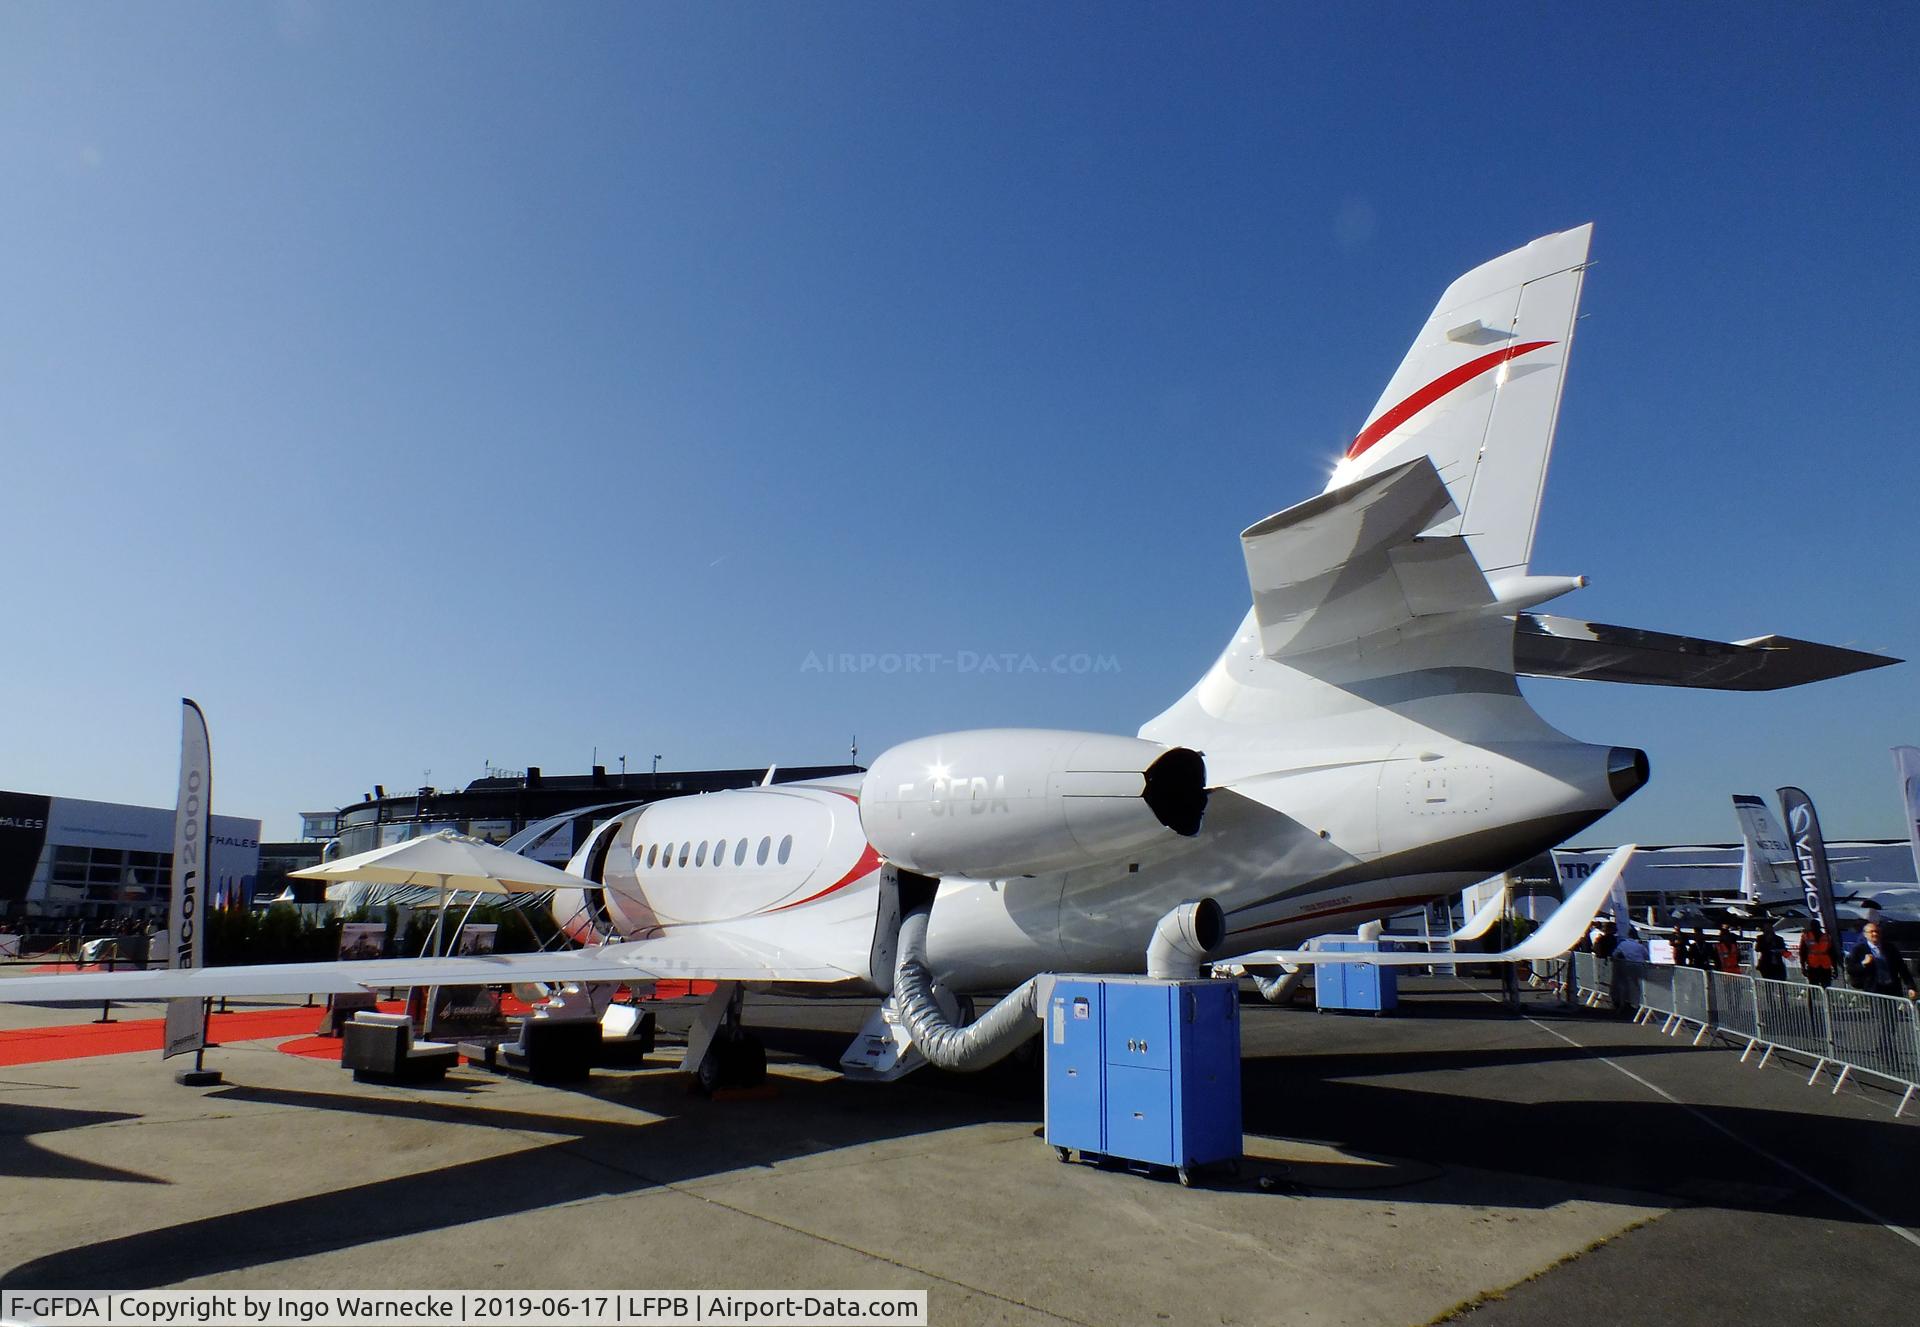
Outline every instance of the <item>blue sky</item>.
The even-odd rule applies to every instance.
[[[373,786],[460,785],[493,764],[683,766],[829,762],[933,731],[1008,723],[1131,732],[1204,671],[1247,602],[1237,530],[1318,490],[1442,288],[1462,270],[1546,231],[1598,223],[1534,569],[1595,579],[1562,612],[1730,639],[1773,631],[1920,658],[1911,568],[1915,461],[1917,20],[1911,7],[1377,5],[10,6],[0,12],[0,546],[7,568],[0,786],[154,805],[171,801],[181,694],[210,714],[222,812],[262,816],[269,838]],[[1647,747],[1656,781],[1590,838],[1731,838],[1726,794],[1801,782],[1835,837],[1900,832],[1888,745],[1920,739],[1914,666],[1763,697],[1561,683],[1529,684],[1542,711],[1579,738]],[[840,653],[941,656],[932,673],[810,667]],[[1039,674],[964,665],[1006,653],[1036,658]],[[1105,659],[1085,674],[1050,667],[1075,652]]]

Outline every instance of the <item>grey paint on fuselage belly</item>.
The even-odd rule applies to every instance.
[[[1563,842],[1601,817],[1601,813],[1576,812],[1491,828],[1350,865],[1330,874],[1229,909],[1230,919],[1271,904],[1359,884],[1399,877],[1470,875],[1476,880],[1500,873]]]

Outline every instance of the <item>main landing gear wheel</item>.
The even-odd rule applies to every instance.
[[[701,1092],[709,1096],[721,1089],[754,1087],[764,1082],[766,1071],[765,1049],[759,1039],[751,1034],[741,1032],[734,1035],[717,1037],[695,1072],[695,1082]]]

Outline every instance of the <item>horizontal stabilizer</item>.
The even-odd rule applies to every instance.
[[[1564,955],[1590,928],[1637,847],[1631,844],[1619,846],[1557,910],[1531,935],[1505,951],[1489,954],[1454,955],[1457,960],[1472,963],[1529,962],[1554,958]],[[1426,952],[1323,952],[1309,951],[1269,951],[1268,958],[1283,964],[1373,963],[1382,966],[1428,966],[1437,961],[1446,961],[1444,956]]]
[[[1522,675],[1739,691],[1764,691],[1802,685],[1902,662],[1892,657],[1773,635],[1736,642],[1722,642],[1540,614],[1518,614],[1514,644],[1515,670]]]
[[[1299,504],[1253,525],[1242,533],[1243,550],[1264,654],[1278,658],[1338,645],[1430,615],[1460,611],[1492,604],[1495,596],[1461,537],[1420,538],[1421,532],[1458,514],[1431,460],[1421,457]]]

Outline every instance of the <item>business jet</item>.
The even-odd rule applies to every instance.
[[[688,1066],[721,1065],[743,1042],[740,993],[752,987],[887,996],[842,1062],[849,1073],[889,1079],[927,1062],[962,1070],[987,1064],[1035,1032],[1046,974],[1063,971],[1192,975],[1205,957],[1293,947],[1454,893],[1549,849],[1606,814],[1649,780],[1641,749],[1577,741],[1545,722],[1520,691],[1517,675],[1753,690],[1808,683],[1898,661],[1776,636],[1726,644],[1544,615],[1534,610],[1586,585],[1584,576],[1537,573],[1531,563],[1536,524],[1588,256],[1591,225],[1543,237],[1470,271],[1448,287],[1319,495],[1253,523],[1240,535],[1252,605],[1205,676],[1134,735],[993,728],[929,736],[892,747],[863,775],[675,798],[613,815],[584,839],[568,866],[582,884],[554,902],[585,946],[565,953],[410,959],[22,979],[0,983],[6,1001],[339,991],[423,984],[571,983],[560,1004],[634,980],[700,978],[721,983],[689,1036]],[[1624,848],[1583,884],[1513,961],[1574,942],[1625,867]],[[977,1020],[963,1017],[968,995],[1016,989]]]

